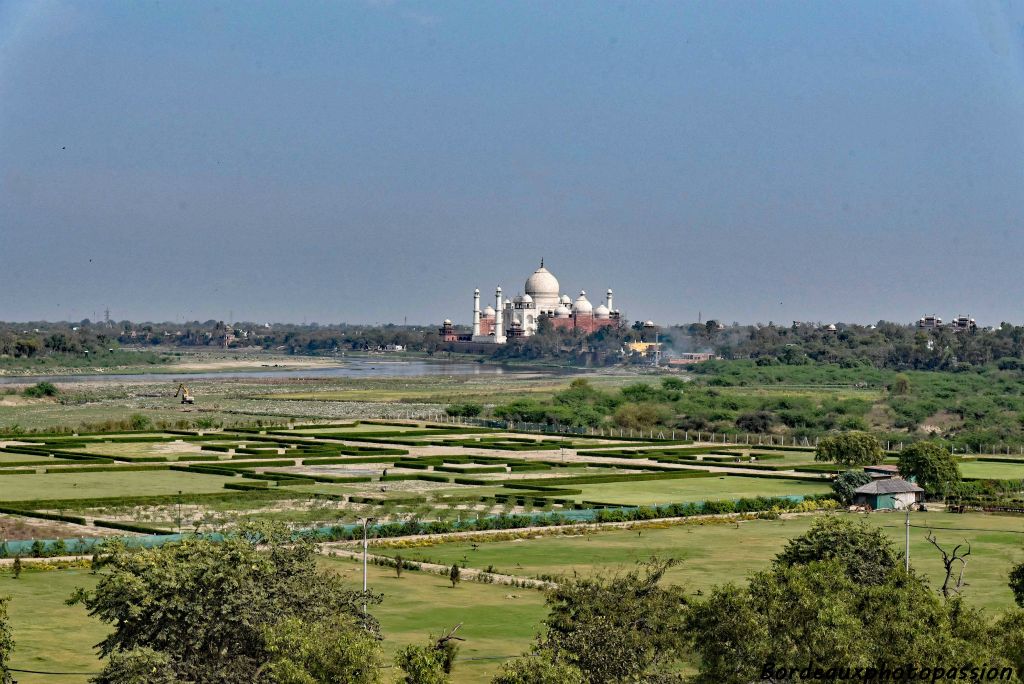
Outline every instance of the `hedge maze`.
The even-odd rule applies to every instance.
[[[48,521],[47,534],[72,538],[118,533],[217,532],[252,519],[281,520],[299,529],[332,530],[333,536],[349,534],[359,519],[374,518],[379,529],[416,523],[426,529],[535,524],[640,516],[684,510],[689,514],[740,507],[785,508],[802,499],[828,495],[830,477],[841,467],[814,462],[812,450],[692,444],[682,440],[655,440],[535,435],[453,424],[350,422],[282,428],[69,435],[28,435],[0,440],[0,515]],[[1024,462],[1007,459],[991,466],[1024,468]]]

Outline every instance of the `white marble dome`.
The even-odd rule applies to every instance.
[[[586,297],[586,292],[581,290],[579,297],[574,301],[573,310],[579,314],[589,314],[593,313],[593,306]]]
[[[565,304],[561,304],[556,308],[555,313],[555,317],[564,319],[570,317],[571,313],[569,308]]]
[[[603,303],[594,309],[594,314],[595,318],[602,319],[608,319],[610,316],[610,310]]]
[[[541,266],[527,279],[525,286],[525,292],[535,297],[538,295],[545,296],[553,296],[557,297],[559,293],[559,284],[555,276],[548,271],[545,267]]]
[[[529,303],[533,303],[533,297],[529,294],[528,293],[523,295],[520,299],[521,303],[527,304]]]
[[[572,300],[568,295],[562,294],[560,298],[560,303],[567,306],[571,306]]]
[[[495,313],[495,309],[491,306],[488,306],[484,309],[483,314],[486,317],[494,317],[496,312]]]

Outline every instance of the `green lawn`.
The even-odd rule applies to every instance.
[[[828,484],[779,479],[731,476],[721,476],[714,478],[673,479],[585,485],[568,485],[576,489],[581,489],[583,493],[572,498],[578,501],[594,501],[632,505],[664,504],[708,500],[728,500],[759,496],[803,495],[826,493],[831,490]]]
[[[749,573],[764,568],[790,538],[803,533],[811,525],[811,515],[788,520],[693,524],[633,531],[609,531],[572,537],[554,536],[504,542],[480,542],[477,551],[466,541],[403,550],[381,549],[380,553],[449,564],[467,559],[470,568],[494,565],[497,570],[525,575],[591,573],[603,568],[624,568],[653,556],[678,559],[683,562],[669,573],[669,580],[705,592],[714,585],[730,581],[742,581]],[[1021,517],[978,514],[918,513],[913,516],[914,525],[933,525],[940,542],[948,548],[968,538],[974,547],[967,571],[967,599],[990,610],[1005,610],[1014,602],[1006,580],[1012,564],[1024,561],[1024,521]],[[937,551],[924,540],[928,529],[912,528],[911,562],[934,582],[943,570]],[[902,515],[874,513],[866,520],[883,528],[902,549],[904,536]],[[944,530],[952,528],[973,528],[965,531]]]
[[[224,492],[224,484],[229,479],[221,476],[163,470],[147,471],[125,471],[53,473],[0,477],[0,502],[39,499],[66,499],[173,494],[180,492],[191,493]]]
[[[1024,460],[1020,464],[972,461],[959,463],[962,477],[998,479],[1024,479]]]
[[[0,594],[12,597],[9,609],[10,620],[16,645],[11,664],[20,669],[67,672],[97,673],[101,666],[92,647],[104,637],[108,630],[98,621],[90,618],[81,606],[67,607],[64,602],[78,586],[91,587],[95,580],[88,570],[70,570],[48,571],[26,569],[18,580],[13,580],[8,571],[0,572]],[[14,678],[21,684],[51,684],[59,680],[52,676],[16,673]],[[86,683],[90,677],[84,676],[60,676],[59,682],[70,684]]]
[[[462,582],[454,590],[445,577],[417,572],[404,572],[401,579],[396,579],[393,570],[370,565],[369,570],[370,589],[384,593],[384,603],[372,611],[380,620],[384,634],[384,649],[389,659],[404,644],[424,642],[430,634],[437,635],[459,623],[463,624],[457,634],[467,640],[461,644],[459,658],[489,658],[457,663],[453,678],[456,684],[481,684],[488,682],[505,658],[525,652],[547,612],[543,605],[543,593],[533,589],[521,589],[503,585]],[[327,559],[323,562],[341,573],[355,585],[361,582],[361,565],[353,560]]]

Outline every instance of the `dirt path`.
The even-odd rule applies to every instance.
[[[477,568],[460,567],[460,581],[480,581],[483,575],[490,579],[485,583],[499,584],[520,587],[540,589],[554,588],[557,584],[550,582],[527,577],[494,573],[488,573]],[[417,561],[404,561],[403,564],[414,565],[418,571],[445,576],[449,576],[450,566]],[[343,549],[337,549],[330,552],[339,557],[362,560],[362,552]],[[392,561],[390,557],[373,554],[367,554],[368,561],[381,560]]]

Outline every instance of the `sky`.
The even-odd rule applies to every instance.
[[[925,314],[974,316],[983,324],[1024,321],[1024,4],[943,1],[535,2],[369,0],[280,2],[0,0],[0,320],[76,320],[101,317],[107,307],[114,319],[437,324],[443,318],[469,323],[475,286],[489,303],[496,285],[515,295],[542,258],[570,296],[586,289],[595,303],[609,286],[625,316],[667,324],[712,318],[743,322],[915,320]]]

